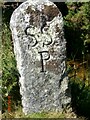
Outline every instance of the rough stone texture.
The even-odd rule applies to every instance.
[[[68,88],[68,78],[65,74],[66,68],[66,62],[65,64],[66,58],[66,53],[65,55],[66,49],[66,42],[64,38],[63,27],[63,19],[61,14],[57,7],[56,8],[55,4],[47,0],[38,0],[32,1],[34,0],[29,0],[20,5],[13,13],[10,22],[10,27],[12,32],[12,36],[14,43],[14,50],[17,62],[17,67],[19,71],[20,75],[20,77],[19,81],[21,85],[20,88],[20,92],[22,96],[22,101],[23,109],[24,113],[28,114],[29,113],[47,111],[55,111],[53,112],[61,111],[63,110],[63,106],[69,104],[71,99]]]

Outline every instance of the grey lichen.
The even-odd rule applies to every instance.
[[[55,4],[47,0],[40,0],[32,1],[34,0],[29,0],[22,4],[16,9],[12,15],[10,23],[10,27],[12,32],[12,36],[14,41],[14,52],[16,57],[17,63],[17,67],[19,71],[20,75],[19,81],[21,85],[20,90],[20,94],[22,95],[22,99],[23,111],[25,114],[44,111],[46,112],[50,111],[54,111],[54,112],[63,110],[62,105],[66,105],[70,102],[71,98],[66,93],[66,92],[68,88],[68,77],[64,75],[66,68],[65,60],[66,58],[66,53],[65,55],[66,47],[66,42],[64,38],[63,25],[63,19],[61,13],[55,5]],[[64,76],[63,78],[62,80],[62,76]],[[60,82],[60,87],[59,85]]]

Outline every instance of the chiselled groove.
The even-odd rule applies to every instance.
[[[40,54],[41,62],[41,72],[45,72],[44,64],[43,61],[44,63],[44,59],[45,61],[48,60],[49,60],[50,56],[49,52],[47,51],[42,51],[38,52]],[[31,47],[35,47],[36,46],[38,42],[35,36],[36,34],[34,33],[35,34],[31,34],[29,31],[29,34],[27,30],[31,28],[35,29],[34,28],[33,26],[28,26],[27,28],[26,26],[25,33],[27,36],[30,36],[30,41],[31,39],[30,43],[32,44],[33,43],[33,45],[31,45]],[[43,48],[46,44],[47,46],[51,44],[52,44],[52,39],[50,35],[49,34],[50,39],[51,40],[47,42],[43,42]],[[44,58],[43,53],[45,54],[45,53],[49,56],[46,58]],[[48,34],[46,34],[45,33],[44,40],[46,35],[47,35],[47,38],[45,39],[48,39]],[[28,49],[29,49],[30,45],[28,45]],[[37,35],[39,38],[40,36],[37,34]],[[41,33],[41,35],[44,35],[44,34]]]
[[[38,39],[42,38],[41,39],[44,39],[44,41],[43,41],[43,45],[42,45],[43,47],[46,45],[48,46],[49,45],[52,44],[53,41],[52,41],[52,37],[48,33],[46,34],[46,33],[43,33],[43,34],[41,33],[40,32],[38,33],[38,32],[37,33],[30,33],[31,32],[31,30],[29,30],[29,32],[28,32],[28,29],[33,29],[33,30],[35,29],[33,26],[30,25],[30,26],[27,26],[26,29],[24,31],[27,36],[30,36],[30,43],[34,42],[34,44],[33,45],[31,45],[31,47],[35,47],[38,44]],[[49,41],[48,41],[49,38]],[[39,38],[37,39],[37,38]]]
[[[40,55],[41,59],[41,65],[42,67],[41,72],[45,72],[44,65],[43,61],[45,60],[49,60],[50,56],[49,52],[47,51],[41,51],[37,53],[41,54]],[[48,55],[46,58],[44,58],[43,53],[49,54]]]

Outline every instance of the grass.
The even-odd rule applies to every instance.
[[[76,115],[72,112],[68,112],[67,110],[67,113],[63,112],[64,113],[58,112],[48,112],[34,113],[26,115],[22,112],[22,107],[18,107],[18,109],[16,111],[8,113],[8,111],[2,114],[2,118],[76,118]]]

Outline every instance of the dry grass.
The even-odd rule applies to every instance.
[[[66,112],[61,112],[63,113],[59,112],[50,112],[46,113],[48,112],[36,113],[26,115],[22,112],[22,108],[20,107],[15,111],[10,113],[6,112],[2,114],[2,118],[77,118],[76,114],[74,112],[73,113],[71,108],[70,107],[67,111],[66,109]]]

